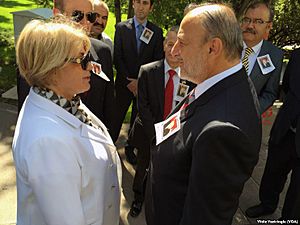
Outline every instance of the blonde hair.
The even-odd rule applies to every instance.
[[[56,71],[64,67],[70,58],[78,57],[82,51],[83,48],[86,53],[90,48],[90,41],[84,30],[72,21],[62,16],[49,21],[33,20],[25,26],[18,39],[16,47],[16,54],[17,62],[20,72],[30,85],[36,85],[42,87],[46,87],[52,82],[52,78]]]

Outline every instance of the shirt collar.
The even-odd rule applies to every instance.
[[[235,73],[241,69],[242,69],[242,64],[241,62],[236,65],[206,80],[196,86],[195,91],[195,98],[197,98],[214,85],[222,80],[227,77]]]
[[[168,64],[166,59],[164,59],[164,69],[165,73],[169,73],[168,72],[170,69],[175,70],[177,76],[178,75],[179,77],[180,69],[179,67],[178,67],[174,69],[171,68],[169,64]]]
[[[136,16],[133,17],[135,27],[137,30],[137,26],[139,25],[139,23],[136,18]],[[147,22],[147,18],[144,22],[143,24],[142,22],[142,24],[145,29]]]
[[[73,97],[70,101],[63,97],[58,95],[53,91],[47,88],[42,88],[37,86],[33,86],[32,90],[37,94],[49,100],[55,104],[59,106],[77,118],[82,122],[88,125],[93,126],[94,126],[91,120],[86,112],[80,108],[80,103],[81,103],[79,95]]]
[[[252,47],[252,51],[253,50],[255,54],[257,54],[261,48],[262,44],[263,44],[263,40],[261,40],[258,44]],[[244,50],[248,47],[244,41],[243,44],[243,48]]]

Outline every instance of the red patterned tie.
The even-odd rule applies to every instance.
[[[169,77],[165,90],[165,95],[164,112],[164,119],[168,116],[172,109],[173,101],[173,95],[174,87],[173,76],[177,73],[173,70],[171,69],[167,72],[169,73]]]
[[[189,94],[185,101],[185,103],[181,106],[180,110],[183,110],[190,104],[195,100],[195,89],[193,89]]]

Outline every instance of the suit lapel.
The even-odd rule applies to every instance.
[[[155,76],[155,83],[157,84],[156,87],[156,91],[158,98],[160,110],[163,116],[164,112],[164,104],[165,86],[165,75],[164,66],[164,62],[165,61],[161,60],[159,65],[156,68],[157,72],[156,70],[153,75]]]
[[[93,58],[93,60],[97,62],[99,59],[97,54],[92,44],[91,43],[90,52]]]
[[[150,42],[147,44],[142,41],[141,42],[140,50],[139,55],[142,55],[143,52],[145,47],[146,47],[149,43],[150,45],[151,39]],[[146,27],[151,30],[153,31],[152,28],[151,24],[148,20],[146,26]],[[154,33],[152,37],[151,40],[152,39],[155,34]]]
[[[242,69],[237,72],[229,76],[217,83],[209,89],[196,99],[184,109],[184,113],[181,113],[181,122],[185,121],[186,120],[193,115],[196,109],[206,104],[210,99],[226,90],[229,86],[232,86],[240,82],[245,79],[247,79],[247,75],[243,69]],[[181,108],[183,104],[187,102],[186,97],[174,110],[174,112],[176,112]]]
[[[254,65],[254,66],[251,72],[250,76],[252,81],[255,81],[258,77],[262,75],[262,74],[261,70],[257,61],[257,60],[256,58]],[[266,43],[264,40],[260,51],[257,57],[259,57],[267,54],[268,52],[268,48],[266,47]]]
[[[128,27],[129,34],[129,38],[131,41],[131,45],[133,46],[134,52],[136,52],[137,55],[137,48],[136,37],[136,33],[135,26],[133,18],[132,18],[128,20],[127,29]]]

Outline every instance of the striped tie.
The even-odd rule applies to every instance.
[[[249,66],[249,62],[248,58],[250,54],[254,52],[252,48],[248,47],[245,49],[245,53],[244,56],[242,60],[242,64],[243,64],[246,70],[246,71],[248,75]]]

